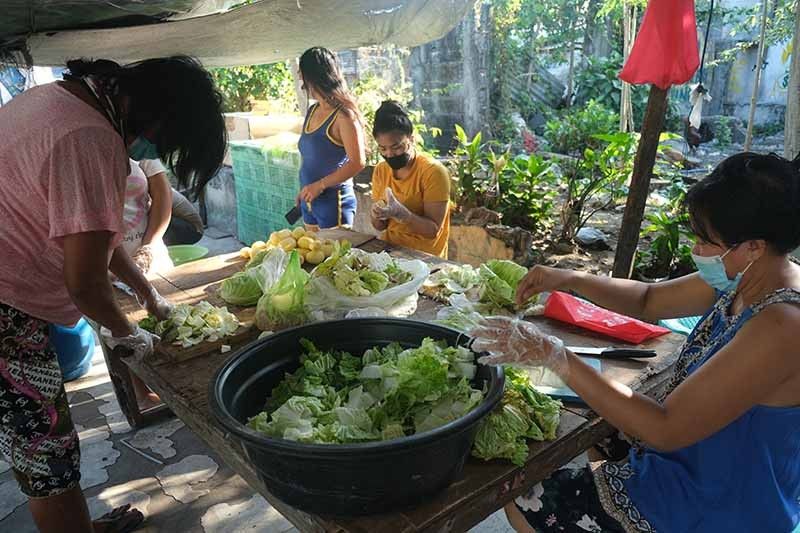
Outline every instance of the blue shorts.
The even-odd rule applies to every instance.
[[[310,211],[306,203],[301,200],[300,205],[304,224],[318,226],[322,229],[336,227],[344,225],[352,226],[357,205],[357,201],[352,186],[342,186],[327,189],[311,203]]]

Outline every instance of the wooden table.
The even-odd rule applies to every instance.
[[[312,515],[286,505],[268,492],[247,459],[242,449],[215,420],[209,409],[208,394],[209,384],[216,370],[240,347],[256,338],[259,332],[252,328],[224,341],[232,347],[230,353],[222,354],[218,343],[208,343],[185,350],[168,349],[144,360],[124,359],[124,364],[109,365],[111,372],[122,373],[128,367],[147,383],[176,415],[224,459],[226,463],[303,532],[379,533],[442,532],[466,531],[582,452],[614,432],[612,427],[588,409],[569,405],[563,409],[557,440],[545,442],[531,442],[529,459],[521,469],[506,461],[485,462],[471,457],[457,481],[426,503],[411,509],[367,517],[345,518]],[[175,303],[194,303],[203,299],[222,305],[215,291],[220,282],[242,268],[244,262],[236,253],[198,261],[181,266],[153,280],[162,295]],[[658,357],[646,363],[631,361],[603,361],[603,372],[643,393],[652,393],[664,385],[683,337],[670,333],[642,346],[656,350]],[[344,230],[329,231],[325,237],[348,239],[357,247],[373,252],[387,250],[394,256],[423,259],[434,269],[444,260],[407,249],[394,248],[372,236]],[[611,340],[543,318],[534,318],[535,322],[545,331],[563,338],[566,344],[582,346],[608,346]],[[442,305],[421,296],[418,309],[413,318],[430,321]],[[145,315],[132,298],[120,292],[121,304],[131,320],[142,319]],[[254,310],[228,307],[246,322],[252,320]],[[114,376],[115,387],[129,383],[129,378]],[[138,420],[136,414],[125,412],[132,424]],[[117,390],[118,396],[130,397],[130,391]],[[119,398],[124,410],[130,408],[130,402]]]

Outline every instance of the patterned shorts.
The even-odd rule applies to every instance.
[[[620,438],[612,437],[599,445],[596,449],[609,460],[594,467],[590,465],[579,467],[568,465],[554,472],[551,477],[536,485],[525,495],[516,499],[515,504],[526,520],[538,533],[554,532],[577,533],[594,532],[601,533],[655,533],[655,529],[640,515],[633,504],[626,496],[623,481],[632,474],[625,458],[630,445]]]
[[[11,466],[22,491],[31,498],[43,498],[57,495],[75,487],[80,482],[80,454],[78,437],[72,422],[57,356],[49,344],[48,324],[0,302],[0,454]]]

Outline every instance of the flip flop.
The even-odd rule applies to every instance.
[[[105,533],[129,533],[135,531],[144,521],[144,516],[139,510],[130,508],[130,504],[125,505],[117,508],[95,520],[93,523],[98,526],[105,526]]]

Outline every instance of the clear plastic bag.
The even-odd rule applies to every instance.
[[[420,260],[412,260],[396,259],[397,267],[410,273],[412,277],[409,281],[386,289],[370,296],[348,296],[343,294],[337,289],[329,278],[312,276],[307,285],[306,294],[306,305],[316,318],[329,319],[343,318],[348,312],[356,309],[377,308],[384,310],[390,316],[408,316],[416,311],[417,292],[429,274],[429,266]],[[380,257],[374,258],[379,261]]]

